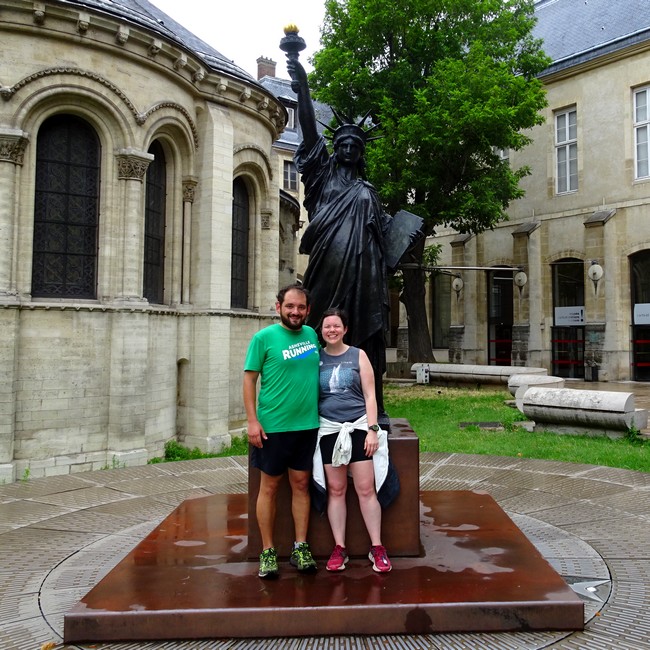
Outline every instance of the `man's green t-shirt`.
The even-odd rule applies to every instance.
[[[319,387],[319,345],[317,335],[313,328],[306,326],[297,331],[289,330],[278,323],[265,328],[254,335],[250,343],[245,362],[244,370],[259,372],[261,382],[257,408],[257,417],[265,432],[273,432],[294,431],[319,427],[318,407]]]

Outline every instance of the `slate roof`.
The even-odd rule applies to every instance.
[[[239,67],[231,60],[196,36],[180,24],[146,0],[58,0],[61,5],[73,5],[83,7],[99,12],[119,17],[124,20],[157,33],[170,40],[202,59],[206,67],[212,71],[225,73],[243,80],[257,84],[256,80],[248,73]]]
[[[538,21],[533,31],[534,35],[544,41],[543,50],[555,61],[541,76],[567,68],[615,51],[650,39],[650,0],[539,0],[535,5],[535,11]]]
[[[268,91],[277,97],[285,106],[297,108],[297,98],[295,93],[291,89],[291,81],[287,79],[282,79],[278,77],[264,76],[258,82]],[[297,129],[292,129],[286,128],[281,134],[279,139],[275,142],[275,146],[285,147],[292,150],[296,149],[302,140],[302,134],[299,123]],[[317,121],[323,124],[329,124],[333,117],[333,112],[329,106],[320,102],[314,101],[314,109]],[[318,133],[322,133],[324,129],[321,124],[317,124]]]

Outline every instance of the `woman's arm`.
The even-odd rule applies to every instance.
[[[366,407],[366,415],[369,426],[377,423],[377,404],[375,391],[374,372],[371,364],[365,351],[359,349],[359,360],[361,384]],[[365,440],[364,449],[367,456],[372,456],[377,450],[379,446],[377,432],[369,429]]]

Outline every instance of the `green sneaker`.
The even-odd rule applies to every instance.
[[[307,542],[301,542],[292,552],[290,558],[290,564],[297,568],[301,572],[311,573],[317,571],[317,564],[312,555],[309,546]]]
[[[278,577],[279,570],[277,556],[276,548],[270,548],[262,551],[260,555],[260,562],[258,574],[259,577],[265,579],[269,579]]]

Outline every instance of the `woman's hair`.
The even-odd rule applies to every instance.
[[[337,308],[329,308],[323,312],[320,323],[321,328],[325,318],[331,316],[338,316],[341,320],[344,327],[348,328],[348,319],[347,314],[344,310]]]

